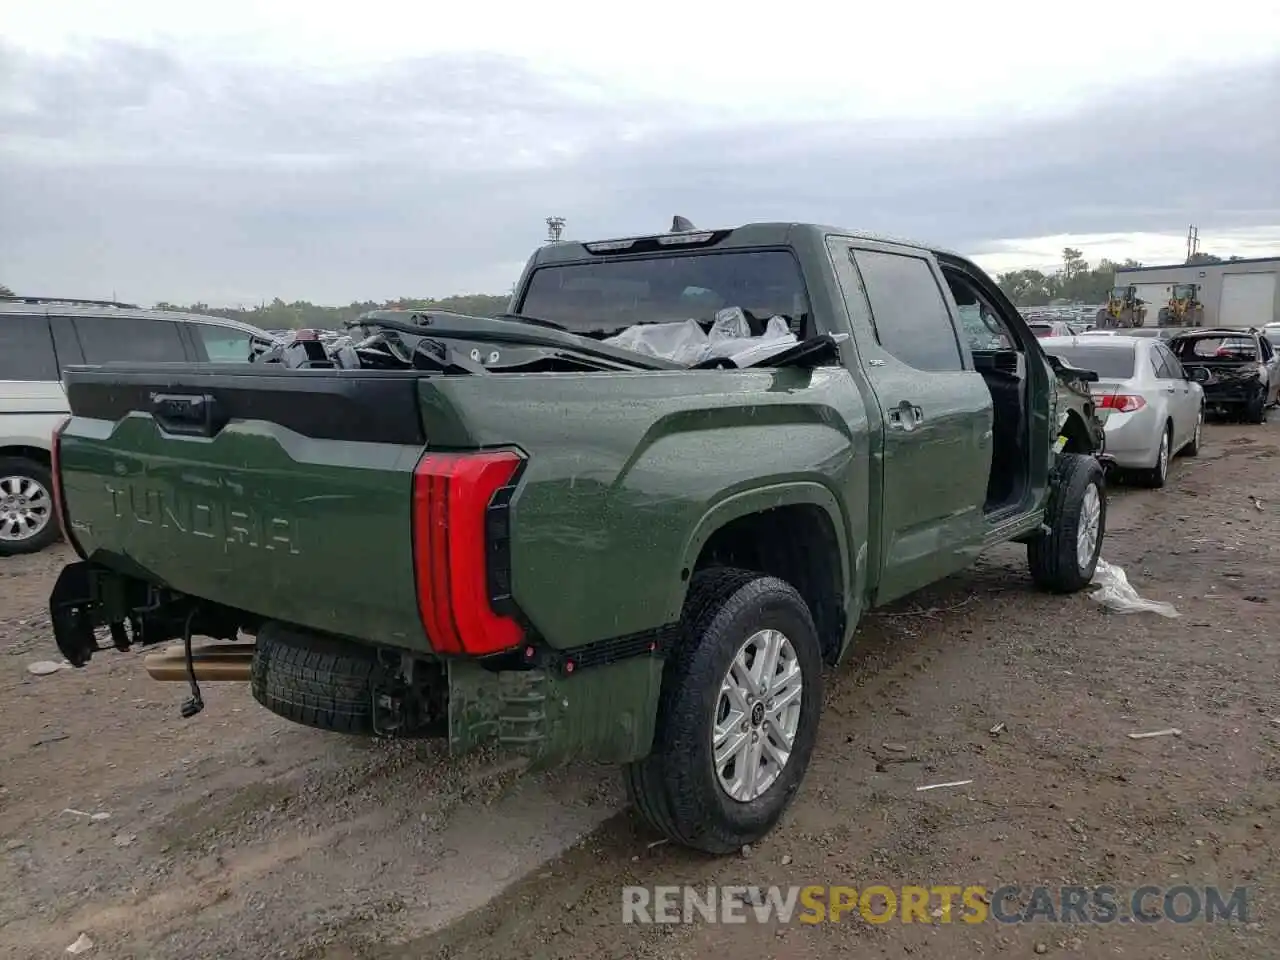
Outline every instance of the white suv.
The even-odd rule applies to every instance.
[[[132,305],[95,301],[0,297],[0,556],[39,551],[58,538],[50,474],[51,433],[69,411],[61,382],[61,372],[67,365],[107,363],[113,361],[154,362],[158,361],[245,362],[253,352],[271,345],[274,338],[252,326],[220,318],[139,308]]]

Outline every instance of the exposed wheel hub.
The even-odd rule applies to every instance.
[[[52,517],[52,499],[42,484],[28,476],[0,477],[0,540],[15,542],[30,539],[44,530]]]
[[[731,799],[745,803],[757,799],[770,788],[789,762],[799,724],[804,681],[797,655],[789,639],[778,630],[762,630],[750,636],[738,651],[722,681],[716,705],[712,737],[713,759],[718,784]]]

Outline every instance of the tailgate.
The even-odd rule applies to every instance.
[[[70,369],[65,377],[72,417],[61,437],[60,466],[63,501],[71,534],[86,557],[188,594],[272,618],[402,646],[426,648],[415,593],[411,518],[413,471],[424,445],[417,400],[417,371],[290,370],[277,376],[248,366],[156,365],[149,367]]]

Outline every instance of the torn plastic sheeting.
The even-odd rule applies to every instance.
[[[718,310],[710,331],[704,332],[698,322],[692,319],[669,323],[633,325],[603,343],[690,366],[712,359],[728,359],[739,367],[749,366],[790,348],[798,342],[782,316],[775,316],[770,319],[762,336],[752,336],[746,316],[739,307]]]
[[[1112,612],[1123,613],[1151,612],[1168,618],[1176,618],[1181,615],[1170,603],[1142,598],[1128,581],[1124,569],[1099,558],[1092,581],[1098,588],[1090,596]]]

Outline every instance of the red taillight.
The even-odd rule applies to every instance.
[[[1112,410],[1119,412],[1133,412],[1145,407],[1145,399],[1137,395],[1113,394],[1100,397],[1099,407]]]
[[[70,420],[70,416],[66,416],[53,430],[51,441],[51,470],[52,494],[57,521],[63,537],[69,543],[73,543],[69,533],[69,526],[67,522],[61,473],[61,451],[62,435]]]
[[[496,495],[511,484],[524,459],[512,450],[469,454],[426,453],[415,469],[413,499],[414,558],[419,610],[428,637],[436,653],[481,656],[509,649],[522,643],[525,633],[517,621],[494,610],[490,580],[490,556],[500,544],[490,529],[491,508],[505,510],[505,504],[495,504]]]

